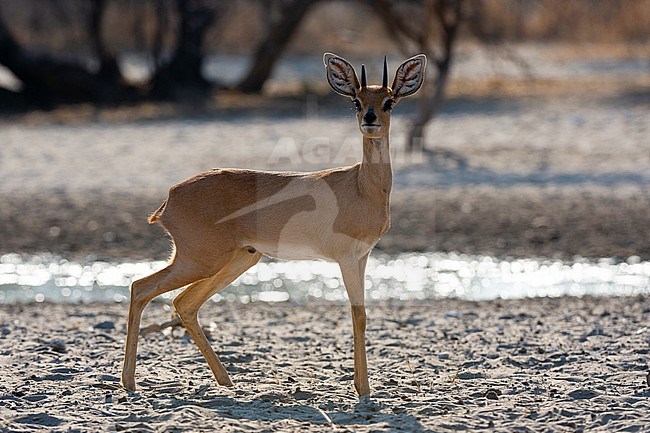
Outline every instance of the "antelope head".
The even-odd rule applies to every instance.
[[[424,79],[427,60],[425,54],[420,54],[406,60],[398,67],[392,86],[388,87],[388,70],[386,58],[384,56],[382,85],[367,85],[365,65],[362,65],[360,82],[352,65],[346,59],[331,53],[325,53],[323,59],[326,69],[328,82],[334,91],[351,99],[355,107],[360,130],[364,137],[374,139],[387,136],[389,131],[391,111],[402,98],[415,94],[421,87]]]

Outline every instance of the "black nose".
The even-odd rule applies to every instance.
[[[377,117],[375,114],[374,109],[370,109],[364,116],[363,119],[365,123],[369,124],[373,124]]]

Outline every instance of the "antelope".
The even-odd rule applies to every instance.
[[[173,253],[168,265],[160,271],[132,283],[122,381],[126,390],[136,390],[135,367],[141,315],[147,304],[158,295],[187,286],[172,302],[183,324],[203,355],[218,383],[223,386],[232,386],[231,379],[207,339],[199,323],[198,311],[206,301],[259,261],[263,255],[283,259],[322,259],[338,262],[350,303],[353,326],[354,386],[359,396],[370,394],[365,346],[366,314],[364,300],[364,281],[367,259],[374,246],[390,226],[389,202],[392,185],[392,171],[389,150],[389,128],[392,108],[403,98],[415,94],[423,84],[427,59],[423,54],[407,59],[398,67],[392,86],[388,86],[387,63],[384,57],[382,86],[367,85],[365,66],[362,64],[360,84],[353,66],[348,61],[334,54],[325,53],[323,59],[329,84],[334,91],[352,100],[363,139],[363,160],[355,165],[312,172],[276,172],[239,169],[217,169],[201,173],[170,188],[167,198],[149,218],[149,223],[159,222],[173,240]]]

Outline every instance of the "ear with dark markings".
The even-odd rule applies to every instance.
[[[427,60],[425,54],[419,54],[403,62],[398,68],[392,86],[393,95],[396,100],[400,98],[410,96],[416,93],[420,88],[424,82]]]
[[[323,59],[325,65],[328,82],[334,91],[344,96],[347,96],[353,99],[357,97],[359,89],[359,83],[354,69],[348,61],[341,57],[331,53],[325,53]]]

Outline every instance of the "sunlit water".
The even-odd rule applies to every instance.
[[[413,253],[394,256],[374,256],[369,260],[366,276],[366,295],[369,302],[377,300],[418,300],[442,298],[456,298],[472,300],[594,295],[623,296],[650,294],[650,263],[631,256],[627,261],[604,259],[595,261],[578,259],[572,262],[526,259],[502,260],[486,257],[436,253]],[[88,302],[95,301],[122,302],[128,299],[130,282],[164,267],[166,262],[126,262],[118,263],[99,261],[75,262],[51,255],[29,256],[9,254],[0,257],[0,303],[27,302]],[[264,261],[250,269],[229,287],[211,299],[216,302],[268,302],[321,300],[339,302],[347,299],[337,264],[318,261]],[[161,296],[169,301],[174,297],[175,291]]]

